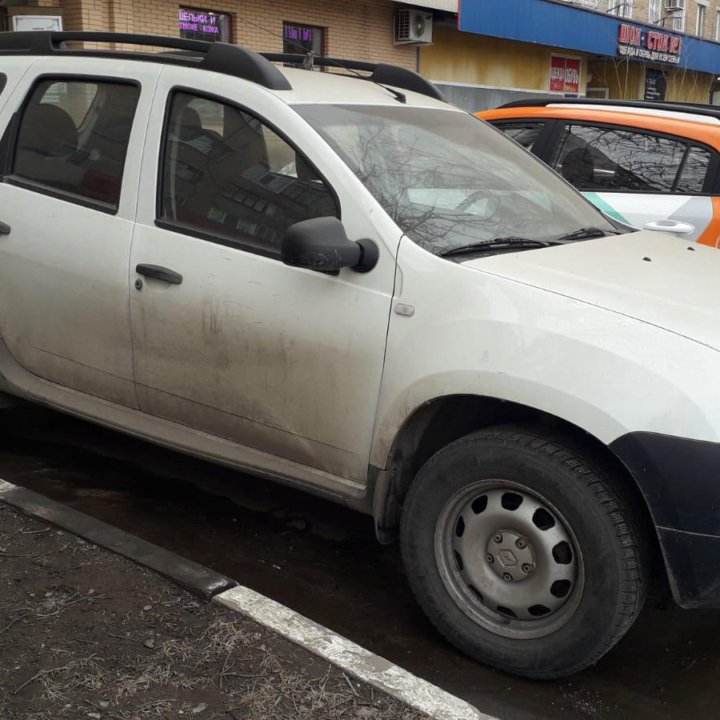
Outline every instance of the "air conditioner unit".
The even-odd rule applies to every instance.
[[[666,11],[671,12],[675,12],[684,11],[686,7],[686,0],[664,0],[664,7]]]
[[[417,9],[407,8],[401,8],[396,11],[395,18],[395,44],[428,44],[432,42],[432,30],[433,16],[432,12]]]

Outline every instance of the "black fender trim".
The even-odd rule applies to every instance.
[[[675,599],[683,608],[720,607],[720,443],[701,441],[649,432],[634,432],[622,436],[610,444],[610,449],[622,462],[634,478],[645,499],[657,530],[669,580]]]

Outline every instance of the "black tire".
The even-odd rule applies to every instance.
[[[448,641],[473,658],[504,671],[531,678],[551,679],[570,675],[598,661],[620,640],[639,614],[645,595],[648,562],[646,544],[620,482],[598,464],[574,450],[571,442],[557,442],[532,429],[504,427],[480,431],[456,441],[434,455],[419,471],[404,501],[401,529],[402,557],[411,588],[425,613]]]

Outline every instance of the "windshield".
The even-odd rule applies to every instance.
[[[383,106],[337,105],[297,105],[293,108],[312,125],[342,158],[405,233],[420,246],[438,255],[462,254],[467,247],[473,253],[479,243],[487,243],[498,251],[513,244],[492,242],[500,239],[545,241],[549,244],[562,238],[564,242],[617,232],[606,218],[543,164],[489,125],[464,112],[435,109]]]

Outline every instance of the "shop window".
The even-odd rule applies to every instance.
[[[162,169],[161,220],[186,231],[206,236],[270,256],[277,256],[286,230],[290,225],[303,220],[324,216],[339,216],[333,194],[308,161],[273,130],[253,116],[233,106],[211,99],[177,92],[173,97],[164,142],[164,165]]]
[[[39,83],[32,92],[20,121],[11,169],[12,181],[31,184],[32,189],[49,192],[71,201],[100,204],[100,209],[117,210],[126,155],[139,92],[137,85],[109,83],[69,81],[50,80]]]
[[[686,144],[666,137],[609,128],[578,125],[570,125],[565,127],[551,165],[578,189],[585,190],[631,192],[672,192],[687,149]],[[693,162],[700,162],[700,158],[695,158]]]
[[[531,150],[545,125],[544,123],[538,122],[526,122],[522,123],[497,123],[496,127],[525,148]]]
[[[608,13],[621,17],[628,18],[632,18],[633,0],[608,0]]]
[[[288,53],[299,53],[304,54],[311,53],[316,56],[321,56],[324,54],[325,34],[324,28],[284,22],[283,27],[283,52]]]
[[[181,38],[213,42],[218,41],[231,43],[231,18],[229,14],[197,9],[180,8],[178,18],[179,33]]]

